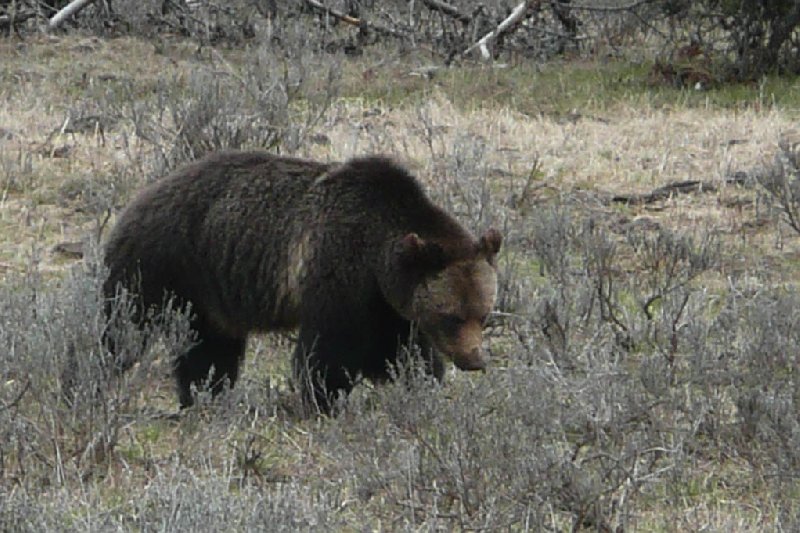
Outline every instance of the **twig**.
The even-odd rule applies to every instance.
[[[25,394],[29,390],[31,383],[29,379],[24,386],[14,399],[7,403],[3,402],[3,405],[0,405],[0,411],[4,411],[9,410],[15,407],[21,400]]]

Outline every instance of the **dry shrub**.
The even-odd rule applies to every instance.
[[[190,341],[187,318],[184,313],[166,312],[145,331],[118,317],[131,315],[130,301],[122,298],[112,306],[123,332],[119,338],[121,351],[136,368],[122,375],[117,371],[119,364],[110,357],[102,341],[107,322],[101,290],[103,271],[95,253],[94,259],[77,267],[58,283],[43,278],[33,265],[25,276],[0,287],[0,376],[3,386],[0,390],[0,430],[7,445],[0,459],[3,482],[13,481],[25,487],[73,482],[104,471],[112,461],[123,428],[140,412],[143,384],[158,381],[158,367],[153,364],[160,353],[173,353]],[[152,349],[156,342],[161,349]]]

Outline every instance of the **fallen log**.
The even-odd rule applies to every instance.
[[[651,204],[659,201],[666,200],[678,194],[687,194],[699,192],[714,192],[718,190],[718,186],[708,181],[696,180],[687,180],[683,181],[676,181],[655,189],[649,193],[629,194],[614,195],[610,201],[617,203],[623,203],[631,205],[640,205]],[[745,185],[748,175],[744,172],[737,172],[725,179],[724,185]]]

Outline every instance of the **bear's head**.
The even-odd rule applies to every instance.
[[[449,247],[434,241],[427,241],[415,233],[406,234],[400,241],[400,253],[407,273],[411,270],[415,272],[410,292],[406,293],[402,313],[407,318],[417,323],[420,330],[435,347],[463,370],[482,370],[487,366],[482,347],[482,334],[486,320],[495,303],[497,288],[497,279],[494,261],[502,242],[502,235],[497,230],[489,230],[479,239]]]

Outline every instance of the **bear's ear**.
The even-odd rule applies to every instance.
[[[425,246],[425,242],[417,233],[409,233],[402,238],[400,244],[400,251],[403,256],[410,256],[419,252]]]
[[[486,231],[481,237],[479,241],[479,254],[483,255],[492,264],[493,260],[499,251],[502,243],[502,236],[498,230],[492,228]]]
[[[438,243],[425,241],[417,233],[410,233],[401,238],[399,249],[401,261],[406,265],[411,267],[425,269],[435,269],[440,267],[445,263],[444,250]]]

